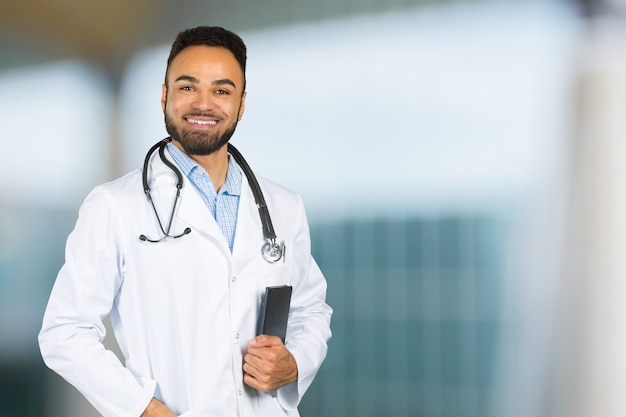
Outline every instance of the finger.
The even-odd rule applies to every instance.
[[[264,347],[260,348],[249,348],[249,349],[247,354],[251,356],[249,359],[250,362],[254,363],[257,368],[261,367],[264,364],[274,363],[278,361],[282,354],[286,349],[279,347]]]
[[[251,355],[244,359],[244,362],[250,366],[250,373],[254,374],[256,378],[263,376],[271,375],[275,372],[277,367],[279,364],[279,357],[275,353],[270,351],[270,349],[265,349],[267,352],[260,356]]]
[[[265,357],[266,353],[266,352],[270,350],[270,348],[263,346],[255,347],[255,345],[250,345],[247,351],[247,355],[251,355],[252,356],[263,359]]]
[[[244,375],[249,375],[254,378],[255,378],[255,380],[258,375],[259,371],[260,370],[249,363],[244,363],[243,366]]]
[[[276,361],[274,356],[270,356],[269,360],[264,358],[248,354],[244,358],[243,370],[257,379],[264,380],[271,376],[275,372],[276,366]]]
[[[244,383],[260,391],[265,392],[273,391],[272,376],[261,369],[256,368],[248,364],[244,364],[243,369],[243,375]]]
[[[249,386],[262,392],[270,392],[278,388],[273,385],[268,383],[262,382],[258,379],[249,374],[244,374],[244,382]]]
[[[263,359],[253,354],[248,353],[244,357],[244,370],[246,370],[250,373],[255,373],[262,370]]]
[[[250,374],[246,373],[244,373],[244,379],[243,377],[244,383],[253,388],[258,389],[258,384],[256,378]]]

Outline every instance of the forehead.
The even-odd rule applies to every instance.
[[[172,82],[182,75],[192,76],[200,80],[207,80],[229,78],[236,82],[238,86],[243,84],[243,72],[234,54],[224,47],[219,47],[199,45],[194,45],[185,48],[173,59],[168,70],[168,83]]]

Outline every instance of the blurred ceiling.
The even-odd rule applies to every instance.
[[[119,0],[93,1],[69,0],[1,0],[0,5],[0,69],[33,64],[54,60],[78,57],[106,67],[114,73],[114,68],[121,66],[135,50],[145,44],[144,39],[155,30],[155,26],[166,9],[165,0],[135,0],[131,1]]]
[[[137,0],[129,2],[122,0],[112,0],[92,2],[86,1],[57,0],[53,1],[39,0],[4,0],[0,5],[1,26],[12,36],[48,45],[55,44],[65,45],[67,52],[80,54],[92,58],[97,58],[101,55],[108,55],[124,46],[125,40],[133,39],[153,25],[163,6],[163,0]]]
[[[121,0],[90,1],[79,0],[1,0],[0,5],[0,70],[61,59],[79,57],[105,69],[115,81],[129,57],[141,48],[170,43],[178,32],[185,28],[203,24],[221,25],[237,31],[361,14],[382,12],[393,9],[411,8],[430,3],[441,3],[443,0],[384,0],[380,1],[358,0]]]
[[[0,71],[12,68],[77,57],[88,60],[105,71],[114,83],[118,81],[129,58],[139,49],[170,43],[178,32],[185,28],[203,24],[219,25],[238,31],[358,15],[379,13],[391,10],[406,9],[429,5],[451,3],[457,0],[106,0],[100,1],[72,0],[0,0]],[[564,0],[577,3],[587,16],[609,4],[624,3],[626,0]],[[486,0],[458,0],[462,2],[472,1],[477,2]]]

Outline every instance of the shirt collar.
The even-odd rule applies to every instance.
[[[201,166],[171,142],[167,144],[167,148],[174,161],[189,180],[193,182],[192,176],[198,173],[204,173],[208,174]],[[235,195],[240,196],[241,192],[242,178],[242,172],[239,166],[231,155],[229,153],[229,158],[228,169],[225,184],[220,188],[220,193],[226,193],[230,195]]]

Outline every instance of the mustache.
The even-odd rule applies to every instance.
[[[194,111],[185,114],[184,117],[206,117],[211,118],[222,119],[224,115],[217,113],[219,112],[211,111]]]

